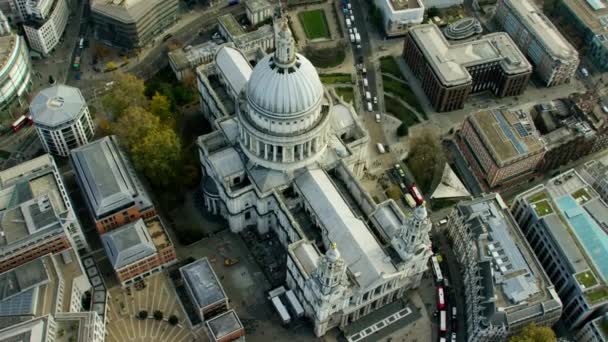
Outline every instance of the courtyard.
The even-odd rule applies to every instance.
[[[110,296],[109,303],[107,331],[108,335],[106,341],[113,342],[138,341],[166,341],[174,342],[198,340],[198,336],[193,333],[185,321],[185,315],[178,302],[167,275],[163,272],[144,279],[146,286],[139,290],[132,287],[125,289],[116,286],[108,291]],[[178,316],[179,324],[172,326],[167,320],[172,315]],[[156,309],[163,313],[163,320],[152,319],[153,314]],[[141,320],[136,316],[144,309],[148,312],[149,318]]]

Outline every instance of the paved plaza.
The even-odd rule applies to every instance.
[[[141,290],[136,290],[132,287],[128,290],[117,287],[110,289],[109,312],[106,341],[111,342],[142,341],[163,341],[172,342],[205,340],[200,336],[195,335],[196,331],[192,332],[185,321],[185,315],[178,302],[174,291],[171,287],[169,278],[164,272],[145,279],[146,287]],[[135,316],[142,310],[146,310],[151,318],[154,310],[160,310],[164,316],[163,321],[157,321],[152,318],[140,320]],[[176,315],[179,319],[180,324],[173,326],[166,321],[170,315]]]

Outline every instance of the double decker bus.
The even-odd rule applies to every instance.
[[[435,255],[431,257],[432,269],[432,270],[434,274],[436,283],[439,284],[443,283],[444,279],[438,260],[437,255],[436,257]]]
[[[441,334],[445,334],[447,331],[447,315],[446,311],[442,310],[443,311],[440,311],[439,319],[440,317],[439,326],[439,330]]]
[[[17,132],[26,125],[27,125],[31,123],[31,119],[29,116],[23,115],[21,116],[11,124],[11,130],[12,128],[13,132]]]
[[[438,310],[445,310],[446,306],[446,302],[445,295],[443,287],[439,286],[438,288],[437,286],[437,293],[438,299],[437,304]]]

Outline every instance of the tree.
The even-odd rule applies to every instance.
[[[533,323],[523,328],[521,333],[510,338],[508,342],[556,342],[557,338],[554,331],[549,327],[542,326],[538,326]]]
[[[445,163],[445,159],[441,145],[439,136],[428,129],[422,131],[418,134],[410,139],[410,150],[408,156],[408,166],[415,178],[422,191],[425,192],[429,191],[434,179],[440,177]]]
[[[155,320],[159,321],[163,319],[163,313],[159,310],[155,310],[153,314],[153,316]]]
[[[400,137],[407,136],[408,134],[408,126],[404,123],[402,122],[399,126],[397,130],[397,135]]]
[[[173,119],[173,115],[171,111],[171,104],[166,96],[162,95],[156,91],[150,102],[150,112],[154,115],[159,118],[162,123],[168,123],[172,124]]]
[[[121,141],[129,150],[149,132],[158,130],[161,125],[159,118],[153,115],[148,111],[140,107],[130,107],[123,112],[123,113],[112,127],[112,132],[120,137]]]
[[[166,187],[173,185],[179,170],[181,151],[181,144],[175,133],[171,128],[162,125],[155,129],[147,131],[144,136],[131,146],[131,154],[136,169],[141,172],[154,184],[161,187]]]
[[[438,8],[434,7],[430,7],[427,11],[427,16],[430,18],[432,18],[440,15]]]
[[[138,314],[138,318],[142,320],[148,318],[148,312],[145,310],[140,310]]]
[[[178,324],[179,320],[177,316],[175,315],[171,315],[168,320],[169,324],[173,325],[174,326]]]
[[[148,104],[148,101],[144,93],[145,89],[143,80],[132,74],[122,73],[117,73],[114,78],[114,83],[109,92],[103,97],[102,101],[104,108],[110,112],[116,117],[120,116],[128,107],[139,107],[146,108]]]
[[[106,71],[112,71],[117,69],[119,67],[112,61],[110,61],[106,63]]]

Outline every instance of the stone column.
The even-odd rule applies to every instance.
[[[275,161],[276,163],[277,157],[277,147],[276,145],[272,145],[273,147],[273,161]]]

